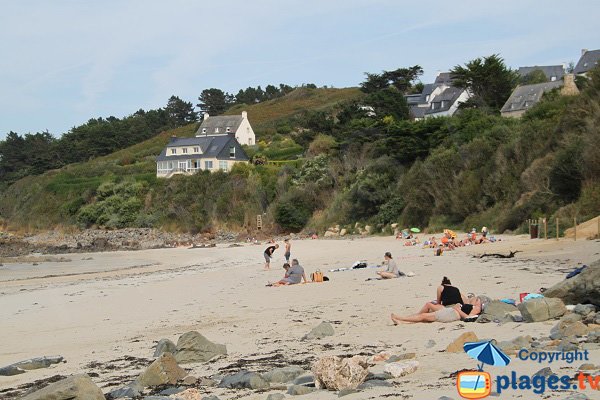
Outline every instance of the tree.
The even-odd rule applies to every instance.
[[[197,105],[201,110],[202,112],[206,112],[212,115],[220,115],[232,104],[231,95],[227,94],[221,90],[216,88],[204,89],[198,99],[201,101]]]
[[[522,85],[526,85],[542,83],[548,82],[548,79],[545,74],[541,69],[535,69],[526,75],[520,78],[520,82]]]
[[[413,83],[419,76],[423,74],[423,69],[418,65],[406,68],[401,68],[391,71],[384,71],[380,74],[365,73],[367,79],[360,85],[363,92],[368,93],[372,93],[389,88],[391,85],[403,94],[413,87]]]
[[[408,105],[404,97],[403,93],[394,87],[388,87],[388,88],[369,94],[364,100],[364,104],[373,107],[375,114],[379,117],[391,116],[396,120],[401,120],[408,119],[409,115]]]
[[[165,110],[167,114],[170,126],[175,127],[186,125],[193,122],[197,122],[197,114],[194,110],[193,104],[190,102],[186,102],[182,100],[178,97],[173,95],[169,99]]]
[[[495,111],[499,111],[506,101],[512,92],[518,81],[518,74],[506,66],[503,59],[499,55],[495,54],[490,56],[482,58],[477,58],[466,63],[464,67],[458,65],[450,71],[454,86],[467,89],[472,93],[472,98],[462,105],[463,107],[470,108],[487,108]]]

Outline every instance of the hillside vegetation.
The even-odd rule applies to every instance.
[[[496,231],[523,229],[525,219],[542,216],[563,218],[563,226],[576,215],[580,220],[600,214],[600,70],[591,72],[587,87],[579,96],[565,97],[551,92],[520,120],[503,118],[487,109],[464,109],[455,117],[430,119],[415,122],[404,119],[406,107],[396,89],[384,87],[366,96],[355,89],[299,89],[281,98],[249,106],[239,106],[228,113],[238,113],[245,108],[257,132],[259,145],[247,150],[254,156],[296,161],[261,165],[238,165],[229,173],[200,173],[190,177],[178,176],[165,180],[155,178],[154,158],[172,135],[192,136],[196,128],[194,124],[162,133],[156,137],[106,156],[19,180],[0,195],[0,214],[13,228],[45,229],[61,225],[84,227],[149,227],[196,232],[222,228],[253,230],[256,214],[263,214],[267,227],[274,231],[324,230],[335,223],[354,231],[355,221],[384,228],[395,221],[403,226],[468,228],[485,225]],[[359,101],[375,105],[376,117],[365,116],[357,106]]]

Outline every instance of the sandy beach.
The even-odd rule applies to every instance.
[[[435,258],[432,249],[402,246],[404,242],[390,237],[292,241],[292,258],[298,258],[308,274],[319,269],[330,278],[330,282],[273,288],[265,285],[282,277],[283,249],[276,250],[271,271],[263,271],[265,244],[189,249],[183,248],[62,255],[71,261],[18,264],[5,263],[0,269],[0,367],[33,357],[61,355],[67,362],[13,376],[0,376],[0,398],[9,398],[6,390],[53,376],[88,372],[105,393],[130,381],[151,362],[156,342],[164,337],[174,341],[184,333],[195,329],[210,340],[227,345],[228,356],[209,363],[183,365],[196,377],[208,377],[233,371],[241,358],[245,369],[263,372],[274,366],[295,365],[307,366],[322,355],[373,355],[384,350],[394,355],[413,351],[420,366],[415,373],[393,380],[394,386],[371,389],[348,395],[347,399],[372,399],[387,395],[409,399],[459,398],[452,373],[464,369],[476,369],[476,362],[464,353],[446,353],[445,347],[465,331],[473,331],[481,339],[511,340],[518,336],[547,337],[556,320],[537,323],[442,323],[393,325],[389,317],[391,312],[406,314],[414,312],[427,301],[432,300],[443,276],[448,276],[461,291],[487,295],[492,298],[519,298],[520,292],[530,292],[559,283],[574,267],[600,259],[600,246],[597,240],[531,240],[524,236],[501,236],[502,242],[464,247]],[[328,270],[351,266],[356,260],[364,260],[370,265],[380,264],[386,251],[390,251],[403,272],[413,271],[416,276],[384,281],[365,280],[376,276],[373,268],[335,272]],[[549,365],[514,359],[510,367],[486,367],[492,375],[512,370],[531,375]],[[207,392],[222,399],[243,398],[265,399],[267,394],[243,390],[208,388]],[[322,321],[332,322],[336,335],[319,340],[301,341],[301,337]],[[553,372],[573,376],[582,362],[551,364]],[[504,259],[472,257],[486,253],[507,253],[511,250],[520,251],[514,258]],[[499,398],[539,398],[531,392],[507,390]],[[301,396],[306,399],[335,399],[338,393],[321,391]],[[547,391],[544,398],[561,399],[573,391]],[[591,363],[600,361],[600,350],[590,350]]]

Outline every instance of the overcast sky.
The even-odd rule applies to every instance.
[[[339,87],[356,86],[363,80],[364,72],[375,72],[419,64],[426,70],[422,82],[432,81],[438,71],[446,71],[473,58],[499,53],[511,67],[577,62],[582,48],[600,49],[600,30],[597,23],[600,12],[600,0],[557,1],[553,0],[454,1],[354,0],[213,0],[0,0],[0,139],[11,130],[23,134],[47,130],[57,136],[93,117],[126,116],[138,110],[163,107],[172,94],[195,104],[202,89],[214,87],[233,93],[250,86],[284,83],[291,85],[306,83]]]

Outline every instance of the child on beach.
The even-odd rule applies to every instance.
[[[286,263],[289,263],[289,261],[291,254],[291,244],[289,239],[287,237],[284,241],[285,245],[285,251],[284,256],[286,260]]]

